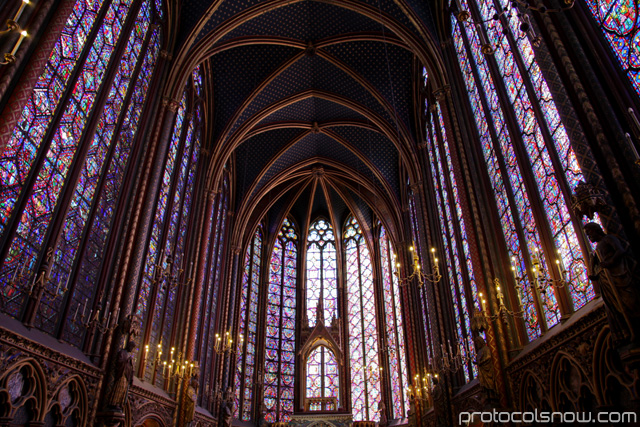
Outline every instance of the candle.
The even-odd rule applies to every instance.
[[[87,302],[88,302],[88,298],[86,298],[83,306],[83,310],[81,316],[83,318],[84,318],[86,310]]]
[[[22,30],[20,34],[20,37],[17,42],[10,54],[11,56],[15,56],[15,54],[20,46],[24,38],[28,35],[26,31]]]
[[[557,269],[559,273],[560,278],[564,278],[563,269],[562,267],[559,259],[556,259],[555,261]]]
[[[108,329],[111,325],[110,326],[111,316],[111,312],[109,312],[108,317],[106,322],[106,326]]]
[[[640,156],[637,151],[631,137],[629,133],[625,133],[625,136],[629,145],[630,146],[635,158],[635,163],[639,163],[640,161]]]
[[[632,120],[635,125],[637,131],[640,132],[640,122],[637,117],[633,108],[628,108],[628,113]]]
[[[73,321],[76,321],[80,305],[79,304],[76,306],[76,310],[73,317]]]
[[[29,0],[22,0],[22,2],[19,9],[13,19],[14,22],[17,23],[26,5],[29,4]]]

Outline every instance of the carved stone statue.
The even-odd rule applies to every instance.
[[[411,427],[415,427],[416,425],[416,407],[415,398],[411,392],[410,397],[410,404],[408,414],[408,426]]]
[[[386,411],[386,406],[382,399],[378,403],[378,408],[377,412],[379,413],[380,419],[379,423],[379,427],[386,427],[388,421]]]
[[[221,413],[222,415],[222,422],[223,420],[222,426],[226,427],[230,427],[232,423],[233,416],[235,408],[235,405],[231,388],[228,388],[225,394],[225,397],[222,403]]]
[[[596,248],[590,259],[589,268],[589,278],[596,281],[599,285],[602,296],[607,309],[607,316],[615,346],[630,344],[640,344],[640,283],[635,275],[637,262],[624,248],[621,242],[616,236],[605,233],[599,224],[589,223],[584,226],[584,230],[590,240],[596,244]]]
[[[184,420],[187,426],[191,425],[195,417],[195,411],[198,393],[198,389],[199,385],[197,372],[192,375],[189,381],[187,388],[184,402],[185,402],[184,410],[185,412],[185,416]]]
[[[447,408],[445,392],[443,386],[440,382],[439,378],[433,378],[433,384],[434,384],[432,392],[434,413],[436,420],[436,427],[443,427],[448,425],[447,420]]]
[[[474,341],[476,352],[476,357],[474,362],[477,366],[478,370],[478,379],[481,386],[485,392],[489,401],[493,400],[497,395],[496,377],[492,360],[491,352],[482,336],[475,336]]]
[[[131,352],[135,349],[136,345],[135,341],[129,341],[125,348],[118,351],[115,362],[113,366],[113,373],[114,381],[110,391],[107,397],[107,406],[122,411],[127,400],[129,388],[133,381],[133,356]]]

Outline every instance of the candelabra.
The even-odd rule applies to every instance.
[[[155,353],[149,344],[145,345],[144,350],[143,357],[145,361],[152,357],[151,367],[152,365],[155,371],[159,371],[162,376],[167,382],[173,379],[182,379],[189,378],[199,367],[197,361],[189,361],[182,352],[176,352],[175,347],[172,346],[169,353],[163,361],[163,346],[161,340],[156,347]],[[160,372],[160,367],[162,368]]]
[[[423,286],[425,280],[431,283],[438,283],[442,278],[439,270],[438,261],[435,248],[431,248],[431,251],[433,259],[434,271],[431,273],[424,273],[420,266],[420,261],[417,252],[414,248],[414,246],[410,246],[409,249],[412,255],[413,269],[412,274],[404,278],[400,276],[399,271],[401,267],[400,263],[396,261],[395,266],[394,274],[398,279],[400,288],[406,286],[416,278],[419,287]],[[395,253],[393,258],[396,258]]]
[[[473,360],[470,344],[467,338],[465,336],[461,344],[455,345],[455,349],[451,344],[450,340],[447,341],[447,346],[441,343],[441,356],[433,361],[430,357],[428,363],[433,372],[441,374],[448,373],[446,372],[452,373],[456,372]],[[461,349],[461,345],[465,350],[464,355]]]
[[[535,32],[531,23],[529,15],[526,11],[536,11],[542,14],[554,12],[563,12],[574,7],[575,0],[564,0],[565,7],[555,9],[544,6],[535,7],[523,0],[512,0],[501,12],[494,14],[491,18],[475,22],[469,22],[471,18],[471,14],[462,4],[461,0],[456,0],[453,12],[459,22],[463,23],[467,22],[476,27],[480,40],[482,53],[489,55],[494,54],[494,49],[488,41],[483,33],[481,23],[492,21],[497,21],[503,16],[510,17],[515,14],[519,22],[519,28],[521,32],[527,34],[533,45],[538,47],[542,39]]]
[[[119,313],[119,308],[111,312],[106,312],[101,315],[101,310],[99,307],[95,312],[91,309],[86,317],[85,316],[88,300],[89,299],[85,299],[79,321],[78,316],[80,304],[76,305],[76,310],[72,319],[72,323],[74,323],[89,330],[91,337],[96,329],[101,335],[114,330],[117,326],[117,321]],[[106,307],[109,307],[109,302],[107,302]]]
[[[233,342],[233,338],[232,340],[229,330],[225,334],[224,340],[217,332],[216,335],[216,339],[214,347],[215,352],[220,355],[227,353],[234,353],[238,351],[237,349],[234,349]],[[244,339],[243,335],[239,333],[239,346],[242,347]]]
[[[494,283],[496,292],[496,296],[498,300],[498,311],[494,314],[489,314],[489,310],[487,308],[483,293],[478,294],[481,302],[482,310],[481,314],[488,319],[495,320],[499,318],[507,319],[507,317],[520,318],[524,317],[524,309],[516,311],[509,310],[504,303],[504,295],[498,278],[494,278]],[[518,299],[521,309],[522,307],[522,296],[521,298],[522,289],[517,285],[516,287],[518,295]]]
[[[420,374],[416,374],[413,379],[413,385],[407,387],[407,391],[410,398],[419,403],[423,403],[428,407],[433,404],[433,394],[435,387],[435,382],[439,380],[439,374],[435,372],[429,372],[426,367],[423,370],[423,375],[421,378]]]
[[[177,286],[188,286],[192,281],[191,277],[187,278],[185,282],[179,282],[180,278],[184,270],[182,265],[178,266],[173,260],[173,256],[170,254],[164,257],[164,250],[162,250],[158,259],[159,261],[153,265],[154,272],[153,275],[153,282],[155,285],[162,284],[163,288],[168,291]],[[190,266],[193,267],[193,261]]]
[[[558,274],[557,278],[553,278],[551,273],[543,264],[540,251],[535,247],[531,260],[531,278],[525,274],[518,276],[515,265],[518,265],[518,261],[515,257],[511,257],[512,263],[511,269],[516,283],[516,288],[518,295],[518,299],[521,305],[524,294],[529,286],[544,295],[548,292],[549,287],[562,288],[567,287],[579,280],[579,276],[584,274],[584,267],[578,264],[573,268],[567,270],[559,258],[555,259],[556,270]],[[575,290],[581,292],[587,292],[580,289]]]

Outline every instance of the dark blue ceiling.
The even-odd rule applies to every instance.
[[[380,126],[396,136],[403,133],[403,144],[415,144],[421,133],[412,107],[418,104],[416,55],[400,39],[407,34],[427,52],[425,34],[435,35],[431,9],[436,3],[424,0],[355,0],[347,2],[304,0],[287,2],[276,0],[233,0],[207,1],[187,0],[180,4],[180,31],[178,46],[190,36],[196,39],[192,47],[214,53],[207,60],[206,101],[210,107],[206,122],[211,152],[225,157],[231,151],[235,158],[234,172],[236,199],[239,206],[265,206],[265,200],[259,200],[262,189],[281,185],[294,177],[282,173],[305,162],[308,174],[313,168],[324,167],[331,175],[323,181],[328,184],[329,200],[319,197],[314,200],[313,210],[321,211],[331,205],[339,220],[344,220],[348,211],[347,205],[340,195],[359,178],[366,180],[376,194],[376,198],[398,204],[404,184],[400,182],[400,159],[398,147],[376,127]],[[308,213],[310,196],[304,191],[291,210],[302,221]],[[269,221],[276,221],[280,210],[287,206],[295,190],[291,190],[270,209]],[[351,194],[367,219],[371,221],[371,211],[357,194]],[[214,33],[219,36],[214,43],[205,36]],[[207,24],[197,26],[205,15]],[[412,151],[415,147],[407,146],[402,151]],[[270,130],[260,133],[254,132],[266,127]],[[228,159],[222,157],[219,164],[225,164]],[[319,123],[320,129],[309,129]]]

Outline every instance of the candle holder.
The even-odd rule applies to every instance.
[[[215,334],[216,338],[214,346],[214,350],[218,355],[222,355],[226,353],[237,353],[239,350],[233,346],[233,340],[229,331],[227,331],[224,336],[224,340],[218,333]],[[244,342],[244,338],[242,334],[239,334],[239,347],[241,348]]]
[[[434,271],[431,273],[424,273],[420,266],[420,261],[417,252],[414,248],[414,246],[410,246],[409,249],[412,255],[413,267],[411,275],[404,278],[400,276],[399,271],[402,265],[398,262],[395,262],[395,269],[393,273],[398,279],[400,287],[405,287],[415,279],[419,287],[423,286],[425,281],[435,284],[441,281],[442,277],[439,270],[438,261],[435,248],[431,248],[431,251],[433,259]],[[394,259],[397,257],[394,253]]]
[[[173,260],[173,256],[170,254],[165,257],[163,255],[165,251],[161,251],[158,263],[152,263],[154,272],[153,275],[153,284],[157,286],[161,286],[164,291],[169,292],[174,288],[180,286],[189,286],[193,280],[191,277],[187,278],[183,282],[179,282],[184,270],[182,265],[178,266]]]
[[[555,279],[549,270],[542,264],[540,253],[536,247],[532,256],[531,278],[525,274],[518,276],[514,264],[518,264],[516,258],[512,256],[512,264],[511,269],[514,275],[519,300],[522,306],[522,297],[527,288],[532,288],[544,295],[548,292],[550,287],[562,289],[573,285],[584,272],[584,268],[580,267],[567,270],[559,258],[555,258],[555,264],[559,279]],[[581,292],[587,292],[578,289],[575,290]]]
[[[486,305],[486,301],[484,298],[483,293],[479,293],[478,295],[481,301],[482,311],[479,313],[487,319],[494,320],[501,318],[505,320],[509,317],[514,318],[523,318],[525,313],[522,302],[521,289],[517,286],[518,299],[521,309],[516,311],[509,310],[504,303],[504,295],[498,278],[494,278],[494,284],[496,291],[496,296],[498,300],[498,311],[494,314],[489,314]]]
[[[119,313],[119,308],[111,312],[101,314],[101,309],[97,309],[94,313],[93,309],[85,316],[88,300],[86,298],[78,320],[78,316],[80,305],[76,306],[76,310],[72,319],[72,323],[73,323],[87,329],[89,332],[89,336],[93,336],[93,333],[96,331],[102,335],[112,331],[117,327],[117,321]],[[109,302],[107,302],[106,307],[109,307]]]

